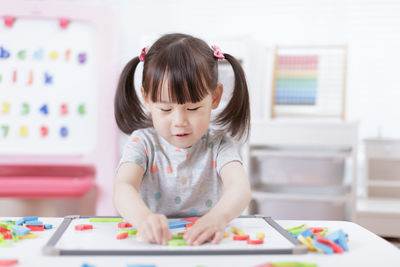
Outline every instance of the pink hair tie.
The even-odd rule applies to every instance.
[[[139,60],[142,62],[144,62],[144,58],[147,53],[149,46],[145,47],[141,50],[141,52],[139,56]]]
[[[215,45],[213,45],[211,46],[214,51],[214,57],[215,57],[221,60],[225,59],[224,55],[219,47]]]

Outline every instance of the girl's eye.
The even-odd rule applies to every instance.
[[[194,108],[189,108],[186,110],[193,111],[198,110],[200,108],[198,107]]]
[[[166,112],[168,112],[172,110],[170,109],[161,109],[161,111]]]

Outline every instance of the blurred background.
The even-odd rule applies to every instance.
[[[113,98],[119,74],[126,63],[163,34],[179,32],[193,35],[220,47],[240,60],[247,76],[252,110],[252,130],[249,140],[243,147],[243,158],[253,188],[253,200],[246,213],[267,215],[277,219],[317,219],[354,221],[382,236],[400,237],[400,121],[398,63],[400,59],[400,2],[393,0],[304,1],[282,0],[278,1],[244,0],[196,1],[171,0],[163,1],[126,0],[36,1],[7,1],[1,0],[0,14],[3,20],[0,26],[0,216],[63,216],[71,214],[92,215],[115,215],[111,201],[113,180],[121,149],[127,138],[117,130],[113,117]],[[234,78],[229,65],[220,62],[220,80],[225,89],[222,105],[216,112],[220,111],[228,100]],[[135,80],[139,87],[141,77],[139,68]]]

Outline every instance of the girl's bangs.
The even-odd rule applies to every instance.
[[[182,68],[166,67],[162,69],[156,69],[151,82],[149,95],[150,95],[153,102],[162,102],[162,93],[164,89],[168,89],[168,100],[170,103],[183,104],[191,102],[192,104],[200,101],[210,93],[210,87],[207,83],[203,73],[201,71],[195,70],[189,66],[190,67]]]

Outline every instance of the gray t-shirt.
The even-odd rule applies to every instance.
[[[144,201],[153,212],[175,217],[188,216],[201,216],[208,212],[216,203],[223,193],[223,185],[219,174],[222,167],[229,162],[236,161],[242,162],[240,157],[239,146],[223,132],[209,129],[203,137],[195,144],[188,148],[178,148],[170,144],[156,132],[154,128],[147,128],[134,131],[125,146],[119,166],[126,162],[134,162],[143,168],[144,174],[139,193]]]

